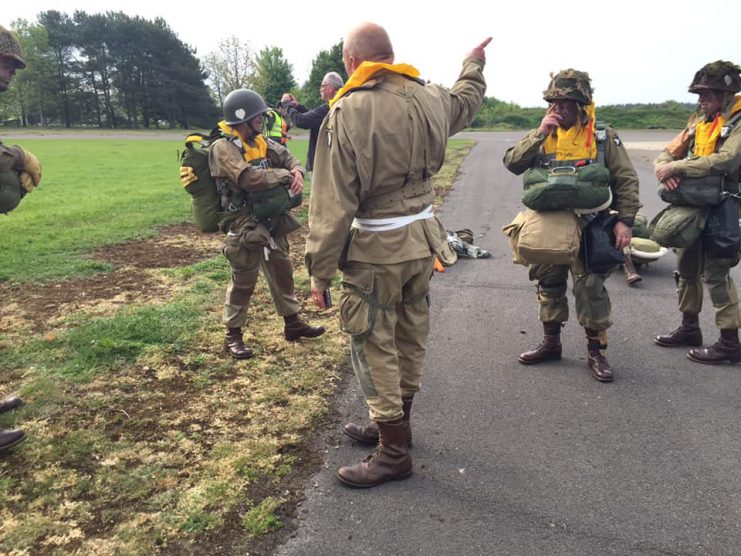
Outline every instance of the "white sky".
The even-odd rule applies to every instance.
[[[71,15],[78,9],[90,14],[116,10],[150,19],[162,16],[182,41],[197,49],[199,58],[215,50],[220,37],[236,35],[255,51],[267,46],[280,46],[300,85],[307,79],[315,54],[336,44],[352,26],[363,21],[373,21],[387,28],[396,52],[396,61],[410,63],[419,69],[424,79],[450,86],[456,78],[464,55],[488,35],[494,38],[487,50],[487,95],[526,106],[543,106],[542,93],[549,81],[549,72],[571,67],[590,73],[597,104],[676,101],[695,102],[696,96],[686,91],[695,71],[708,62],[723,58],[741,65],[741,37],[737,30],[741,15],[741,2],[734,0],[621,0],[610,2],[587,2],[524,0],[499,3],[470,0],[443,2],[412,0],[381,0],[326,2],[287,0],[265,1],[138,0],[4,0],[0,24],[8,26],[19,17],[33,22],[39,12],[54,9]]]

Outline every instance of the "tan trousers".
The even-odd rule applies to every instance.
[[[287,238],[283,236],[274,239],[275,249],[270,249],[266,261],[264,245],[243,242],[243,235],[228,235],[223,246],[223,252],[231,266],[231,280],[226,292],[223,322],[229,328],[241,328],[246,324],[248,307],[258,279],[259,270],[262,269],[278,315],[283,317],[298,313],[300,307],[295,295],[291,262],[289,256],[289,246]]]
[[[699,314],[702,308],[703,298],[703,280],[707,285],[712,303],[715,310],[715,318],[716,326],[720,329],[741,328],[741,315],[739,310],[738,293],[730,274],[730,269],[738,264],[740,255],[729,259],[718,259],[709,257],[702,251],[702,238],[699,238],[694,244],[687,248],[677,250],[677,265],[680,276],[679,283],[679,311]]]
[[[343,270],[342,292],[340,298],[340,319],[342,329],[351,335],[351,355],[353,367],[368,404],[371,419],[382,422],[395,421],[403,416],[401,396],[416,393],[420,387],[429,329],[429,287],[434,257],[387,265],[349,262]]]

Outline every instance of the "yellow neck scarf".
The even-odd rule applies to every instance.
[[[418,78],[420,73],[417,69],[410,65],[406,64],[391,64],[379,62],[375,62],[363,61],[355,70],[344,85],[329,102],[330,107],[343,96],[352,90],[361,86],[369,80],[377,72],[384,69],[389,71],[414,78]]]
[[[227,124],[223,120],[218,123],[218,126],[222,131],[226,135],[240,139],[244,153],[242,154],[247,162],[251,162],[254,160],[264,160],[267,156],[267,141],[262,135],[258,135],[250,140],[249,141],[241,135],[238,131]]]
[[[716,144],[726,120],[722,114],[718,114],[712,121],[708,122],[703,121],[696,124],[695,133],[695,143],[693,151],[694,155],[699,157],[704,156],[708,156],[714,153],[716,148]],[[741,110],[741,95],[737,95],[729,115],[731,116]]]
[[[555,153],[556,160],[570,160],[589,159],[593,160],[597,158],[597,146],[594,138],[595,124],[595,103],[584,107],[587,117],[586,124],[581,124],[581,117],[578,122],[568,130],[557,128],[556,133],[548,136],[543,145],[544,153],[547,155]]]

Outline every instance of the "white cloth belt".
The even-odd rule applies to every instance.
[[[355,218],[352,223],[352,227],[360,230],[377,232],[397,229],[408,225],[415,221],[432,218],[435,217],[431,205],[429,205],[419,213],[410,215],[386,218]]]

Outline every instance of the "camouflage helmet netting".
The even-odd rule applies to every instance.
[[[13,59],[15,62],[17,67],[21,69],[27,67],[22,57],[22,52],[20,44],[14,35],[4,27],[0,26],[0,56],[4,56]]]
[[[688,90],[692,93],[699,93],[703,90],[714,90],[735,93],[741,90],[741,68],[738,66],[728,61],[718,60],[707,64],[697,71]]]
[[[574,100],[582,104],[590,104],[592,101],[592,95],[593,91],[590,78],[587,73],[572,69],[568,69],[558,72],[555,76],[551,73],[551,80],[548,87],[543,93],[543,98],[548,102],[567,99]]]

